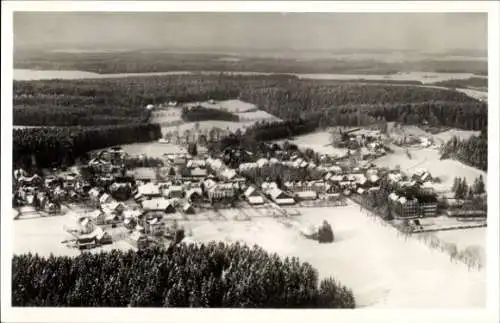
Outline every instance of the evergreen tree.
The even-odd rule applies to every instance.
[[[484,180],[482,175],[480,175],[478,179],[477,177],[476,179],[473,186],[473,190],[475,194],[481,194],[485,193],[485,187]]]

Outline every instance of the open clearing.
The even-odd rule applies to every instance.
[[[227,121],[211,120],[196,122],[187,122],[182,119],[182,112],[180,107],[177,107],[153,111],[151,122],[161,124],[163,134],[176,131],[181,133],[187,130],[194,130],[197,124],[200,130],[209,130],[215,127],[233,132],[239,129],[243,131],[258,121],[279,121],[282,120],[264,111],[260,110],[253,104],[239,100],[226,100],[212,103],[208,102],[197,102],[185,103],[189,106],[200,104],[208,108],[217,109],[223,109],[235,114],[239,117],[239,121]]]
[[[300,148],[306,149],[307,148],[313,149],[314,151],[319,153],[340,156],[338,157],[344,156],[348,153],[346,148],[337,148],[331,145],[331,136],[329,131],[321,131],[303,135],[295,136],[293,140],[289,140],[290,143],[294,143]],[[282,143],[286,140],[279,140],[278,143]]]
[[[303,261],[309,262],[318,269],[321,277],[333,276],[352,289],[356,297],[359,307],[414,308],[444,307],[453,308],[476,307],[485,306],[486,279],[484,270],[470,272],[464,264],[451,262],[446,254],[432,249],[415,239],[406,240],[394,229],[386,226],[360,212],[359,207],[355,205],[349,205],[345,207],[329,208],[300,208],[302,216],[284,219],[278,219],[267,216],[262,209],[229,209],[190,216],[190,220],[178,221],[186,228],[189,235],[188,240],[203,242],[215,240],[230,242],[240,241],[250,244],[258,244],[267,250],[285,256],[297,256]],[[64,216],[59,217],[19,220],[14,222],[14,253],[35,252],[46,255],[50,253],[71,255],[79,253],[64,246],[61,242],[69,237],[62,228],[70,219]],[[321,223],[325,219],[332,224],[337,240],[332,244],[321,244],[301,237],[298,228]],[[251,221],[237,221],[233,219],[243,212],[250,216]],[[130,248],[126,242],[119,242],[105,248]],[[448,286],[437,290],[435,286]]]
[[[462,140],[466,140],[473,136],[478,136],[480,135],[480,131],[470,131],[464,130],[452,129],[447,131],[433,135],[433,138],[438,141],[439,145],[447,142],[455,136]]]

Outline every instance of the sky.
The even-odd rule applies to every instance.
[[[27,47],[73,48],[77,47],[102,48],[148,49],[153,48],[224,50],[253,51],[271,50],[284,51],[326,50],[331,51],[356,48],[389,50],[400,49],[437,52],[454,49],[479,50],[487,50],[487,14],[483,13],[147,13],[143,12],[137,13],[47,13],[14,13],[14,43],[16,48]]]

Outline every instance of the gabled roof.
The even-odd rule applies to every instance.
[[[173,207],[172,203],[168,200],[161,198],[154,198],[156,199],[147,200],[143,201],[142,204],[143,209],[147,211],[163,211]]]

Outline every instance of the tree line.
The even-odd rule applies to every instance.
[[[139,142],[145,142],[155,140],[161,137],[161,129],[159,125],[151,124],[133,124],[131,125],[108,126],[102,127],[74,127],[40,128],[14,129],[13,136],[13,162],[15,167],[21,167],[30,168],[36,165],[38,167],[50,167],[55,165],[68,164],[72,164],[76,158],[92,150],[118,145]]]
[[[84,253],[74,258],[61,256],[42,257],[30,254],[14,255],[12,269],[12,306],[123,307],[199,307],[222,308],[355,308],[355,300],[351,291],[330,277],[319,282],[317,270],[307,263],[302,263],[296,258],[281,259],[277,254],[268,254],[261,247],[211,242],[205,245],[181,244],[169,249],[153,248],[137,251],[114,251],[97,254]]]
[[[468,139],[464,139],[462,140],[455,136],[441,147],[441,159],[454,158],[465,164],[487,171],[488,163],[488,141],[486,128],[483,128],[479,136],[472,136]]]

